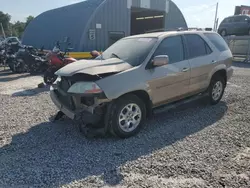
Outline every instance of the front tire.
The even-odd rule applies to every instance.
[[[111,105],[111,109],[107,112],[108,113],[108,126],[112,134],[121,138],[128,138],[133,136],[137,134],[141,129],[146,118],[146,108],[144,103],[135,95],[130,94],[122,97],[118,99]]]
[[[226,81],[222,76],[216,75],[212,78],[209,88],[209,100],[211,105],[215,105],[218,104],[223,96],[225,89],[226,85]]]
[[[44,83],[48,85],[49,85],[53,84],[56,80],[58,76],[53,73],[57,72],[51,69],[50,69],[46,71],[44,75]]]

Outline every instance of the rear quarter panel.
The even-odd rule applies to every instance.
[[[222,53],[218,56],[217,63],[214,64],[212,68],[212,70],[209,75],[209,79],[210,81],[212,77],[217,71],[222,70],[226,70],[224,71],[228,72],[228,70],[232,68],[232,61],[233,59],[232,54],[230,50],[226,50],[228,51],[220,52]],[[210,83],[209,81],[208,85],[209,87],[209,83]]]

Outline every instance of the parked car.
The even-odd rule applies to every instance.
[[[250,16],[248,15],[234,15],[236,16],[231,16],[224,19],[221,23],[219,27],[218,32],[221,36],[234,35],[250,35]]]
[[[19,39],[16,37],[9,37],[7,38],[2,41],[1,40],[1,45],[12,44],[20,43],[19,44],[21,43]]]
[[[51,87],[50,95],[53,102],[65,115],[72,119],[83,119],[83,124],[98,125],[103,126],[113,134],[122,138],[126,138],[137,134],[142,127],[146,118],[151,115],[154,110],[163,106],[172,104],[202,94],[207,94],[208,101],[213,105],[217,104],[221,99],[228,81],[231,77],[233,73],[232,62],[232,55],[226,43],[221,36],[214,32],[202,31],[177,31],[173,32],[167,32],[155,33],[131,36],[120,40],[115,43],[94,60],[81,60],[66,66],[57,71],[58,78]]]

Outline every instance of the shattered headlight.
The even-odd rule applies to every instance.
[[[58,76],[54,83],[57,84],[55,83],[61,82],[61,76]]]
[[[68,92],[70,93],[85,94],[95,94],[102,93],[102,90],[101,89],[96,83],[92,82],[78,82],[74,84],[69,88]]]

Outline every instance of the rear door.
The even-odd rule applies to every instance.
[[[226,30],[228,35],[234,34],[234,28],[235,30],[234,26],[235,22],[234,17],[230,17],[229,16],[228,21],[226,24]]]
[[[234,21],[232,34],[239,35],[239,34],[243,34],[247,31],[244,30],[248,30],[246,28],[247,24],[245,20],[245,16],[237,16],[233,19]]]
[[[158,47],[155,52],[152,58],[159,55],[169,55],[169,64],[164,66],[158,67],[153,68],[148,70],[150,81],[149,79],[148,84],[152,92],[152,98],[154,106],[158,106],[162,104],[176,100],[180,98],[189,92],[190,76],[190,66],[188,61],[185,56],[184,44],[183,37],[181,35],[173,36],[165,38]]]
[[[238,25],[236,29],[236,32],[239,34],[248,34],[250,24],[249,26],[249,18],[250,20],[249,16],[247,16],[243,15],[245,16],[240,16],[240,21],[239,19]]]
[[[218,54],[215,52],[213,52],[211,48],[203,38],[198,34],[186,34],[185,37],[188,50],[188,56],[191,68],[191,74],[189,91],[191,94],[195,94],[200,92],[206,88],[209,81],[209,74],[211,71],[214,63],[216,63],[217,58]]]

